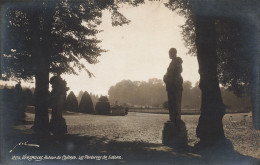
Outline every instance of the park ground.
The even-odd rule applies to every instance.
[[[30,129],[33,123],[34,113],[26,113],[26,121],[15,126],[4,137],[3,154],[2,158],[6,164],[103,164],[186,164],[203,164],[252,165],[260,165],[260,130],[255,130],[252,125],[252,113],[226,114],[223,119],[223,123],[226,137],[233,143],[233,149],[217,148],[208,148],[198,151],[194,151],[193,147],[199,140],[196,136],[196,128],[198,121],[199,115],[183,115],[182,118],[186,125],[188,137],[188,143],[186,147],[182,149],[173,147],[169,147],[162,144],[162,132],[164,124],[168,119],[168,114],[157,114],[130,112],[125,116],[111,116],[84,114],[79,113],[65,112],[64,117],[66,121],[68,129],[68,134],[59,136],[55,135],[37,135]],[[17,146],[10,154],[9,152],[15,145],[26,141],[30,144],[36,144],[41,147]],[[39,157],[29,157],[32,156],[48,156],[41,159]]]

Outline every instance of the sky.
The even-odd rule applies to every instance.
[[[100,63],[94,64],[86,64],[88,69],[95,75],[95,77],[89,78],[88,74],[83,71],[78,74],[80,75],[65,75],[61,76],[67,81],[67,85],[76,95],[81,90],[100,95],[106,95],[110,87],[123,80],[142,81],[146,81],[151,78],[157,78],[162,79],[170,62],[168,52],[171,47],[175,47],[178,51],[177,55],[183,59],[183,72],[182,74],[184,81],[190,80],[194,85],[199,79],[197,59],[196,58],[186,54],[188,50],[184,47],[184,42],[182,38],[180,25],[184,24],[185,20],[184,18],[166,8],[163,3],[154,1],[136,7],[124,6],[120,9],[121,13],[131,21],[128,25],[113,27],[111,24],[110,12],[104,11],[102,20],[102,24],[98,27],[104,31],[96,35],[98,39],[102,40],[101,47],[109,52],[103,53],[98,59]],[[22,82],[22,86],[35,86],[32,84]]]

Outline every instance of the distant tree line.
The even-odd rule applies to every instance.
[[[108,92],[109,98],[109,102],[113,105],[116,101],[121,105],[125,105],[134,107],[153,108],[167,108],[167,94],[166,90],[165,85],[162,80],[156,78],[152,78],[147,81],[139,81],[123,80],[115,85],[110,87]],[[66,105],[66,110],[74,112],[93,113],[94,109],[94,105],[98,102],[100,97],[98,95],[84,91],[80,91],[76,96],[72,90],[67,96]],[[223,87],[220,87],[223,99],[223,101],[226,106],[226,112],[239,111],[237,112],[251,111],[251,103],[250,97],[245,96],[243,97],[238,97],[233,93],[227,90]],[[182,104],[182,109],[200,109],[201,103],[201,92],[198,85],[198,81],[193,87],[191,81],[184,81],[183,85]],[[24,87],[22,88],[23,94],[24,104],[28,106],[34,106],[34,88]],[[0,85],[0,90],[13,90],[15,86]]]
[[[124,80],[120,82],[115,85],[110,87],[109,92],[108,90],[109,100],[112,102],[118,101],[120,103],[126,103],[132,105],[152,106],[156,107],[160,106],[163,102],[167,100],[167,95],[165,91],[165,87],[163,81],[159,79],[153,78],[154,79],[149,79],[148,82],[142,81],[138,81]]]
[[[113,86],[111,86],[108,92],[110,102],[114,102],[117,101],[121,104],[127,104],[131,106],[148,108],[149,107],[161,108],[167,105],[166,103],[168,99],[167,98],[167,94],[166,90],[165,85],[162,80],[156,78],[152,78],[147,81],[139,81],[123,80],[119,82]],[[182,109],[200,109],[201,103],[201,89],[200,91],[198,81],[193,87],[191,81],[184,81],[183,85],[182,104]],[[223,99],[228,111],[250,111],[251,107],[250,97],[238,97],[234,94],[223,87],[221,87],[221,91]]]

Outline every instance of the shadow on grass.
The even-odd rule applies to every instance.
[[[30,130],[25,125],[30,123],[21,124],[26,129],[21,129],[7,128],[5,132],[1,136],[2,144],[1,148],[2,163],[17,164],[87,164],[158,164],[185,164],[198,165],[202,164],[209,165],[213,164],[242,165],[259,165],[259,160],[252,157],[242,155],[232,149],[213,148],[209,148],[196,152],[195,153],[194,148],[187,146],[180,150],[174,147],[168,147],[162,144],[149,143],[143,142],[120,142],[102,137],[82,136],[76,134],[54,135],[39,135],[35,134]],[[45,156],[45,155],[50,157],[47,159],[39,161],[41,157],[31,157],[34,156]],[[51,156],[60,156],[61,158],[57,160],[56,159],[50,160]],[[39,145],[39,147],[30,145],[32,144]],[[26,145],[21,144],[22,143],[27,142]],[[79,160],[80,157],[84,160]],[[13,159],[19,159],[17,160],[11,160]],[[20,143],[21,145],[16,145]],[[10,153],[9,151],[13,149]],[[107,156],[105,161],[105,156]]]

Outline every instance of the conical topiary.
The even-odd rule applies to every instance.
[[[84,94],[82,96],[79,106],[79,112],[84,113],[93,114],[94,112],[94,108],[92,100],[88,92],[84,92]]]
[[[74,93],[71,91],[68,96],[66,100],[66,110],[74,112],[77,112],[78,110],[78,102],[76,97]]]

